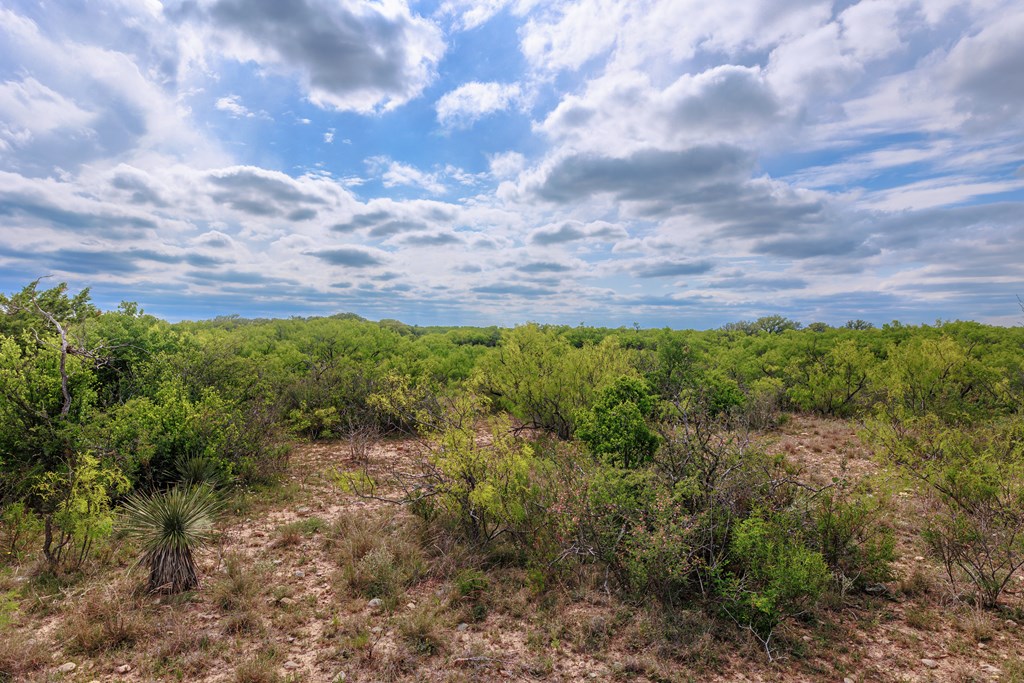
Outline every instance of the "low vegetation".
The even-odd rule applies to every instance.
[[[1024,330],[957,322],[930,326],[808,325],[773,316],[706,332],[523,325],[512,329],[424,328],[344,317],[280,320],[224,319],[169,325],[128,304],[101,313],[87,295],[33,284],[0,300],[0,680],[48,680],[86,668],[141,680],[206,680],[228,672],[235,681],[544,679],[707,680],[752,667],[773,680],[989,680],[1018,680],[1024,640],[1016,634],[1024,553]],[[897,661],[896,667],[874,667],[874,652]]]

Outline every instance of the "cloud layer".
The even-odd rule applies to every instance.
[[[1018,324],[1017,294],[1024,295],[1024,137],[1024,10],[1010,0],[864,0],[844,4],[796,2],[705,3],[694,0],[446,0],[438,3],[217,0],[130,3],[107,1],[42,6],[16,3],[0,10],[0,281],[7,291],[49,273],[111,300],[132,299],[171,319],[219,314],[282,315],[351,311],[418,322],[510,323],[527,320],[706,327],[771,312],[810,320],[971,318]]]

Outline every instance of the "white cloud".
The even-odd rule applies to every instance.
[[[242,104],[239,96],[235,95],[229,95],[219,98],[215,103],[215,108],[219,110],[227,112],[236,118],[244,117],[251,118],[256,115],[249,110]]]
[[[618,154],[649,146],[674,148],[698,141],[715,140],[764,140],[778,135],[778,124],[784,123],[783,106],[759,68],[724,65],[696,74],[685,74],[663,88],[656,87],[646,73],[634,70],[616,71],[590,80],[582,95],[567,95],[538,127],[553,140],[575,148]]]
[[[514,177],[526,167],[526,158],[521,154],[514,151],[510,151],[493,155],[489,159],[489,166],[491,174],[497,179],[502,180]]]
[[[437,173],[427,173],[413,166],[396,161],[384,156],[378,156],[367,159],[367,163],[372,172],[379,173],[384,186],[390,188],[401,186],[417,187],[433,194],[444,194],[447,190],[446,186],[440,181]]]
[[[488,114],[506,110],[515,104],[522,96],[521,87],[518,83],[469,82],[442,96],[435,105],[438,121],[445,127],[466,127]]]
[[[179,13],[193,34],[185,39],[192,48],[191,62],[208,65],[211,56],[221,56],[241,62],[255,62],[262,67],[296,76],[314,104],[325,108],[366,113],[391,110],[419,96],[434,79],[436,67],[446,48],[440,29],[432,22],[411,12],[405,0],[368,3],[351,0],[299,0],[290,4],[284,13],[276,3],[248,3],[241,0],[210,0],[206,2],[182,5]]]
[[[97,114],[81,109],[77,104],[32,77],[17,81],[0,82],[0,140],[14,146],[25,144],[33,138],[60,130],[66,135],[79,133],[95,120]]]

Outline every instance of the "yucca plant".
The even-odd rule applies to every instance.
[[[126,533],[142,542],[144,554],[139,561],[149,563],[149,591],[175,593],[197,588],[199,583],[193,552],[211,539],[215,520],[221,506],[212,488],[206,486],[187,488],[177,487],[165,492],[150,494],[135,494],[129,497],[124,506]]]
[[[192,456],[178,459],[175,465],[178,477],[179,485],[190,486],[196,486],[207,485],[217,489],[225,483],[225,474],[217,461],[212,458],[204,456]]]

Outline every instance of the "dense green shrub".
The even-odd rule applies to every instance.
[[[971,585],[979,601],[986,606],[996,606],[1002,593],[1024,565],[1024,416],[1020,415],[967,427],[946,425],[935,415],[913,416],[903,410],[871,423],[869,433],[893,464],[922,485],[931,505],[923,527],[924,539],[946,568],[949,580],[955,587],[964,581]]]
[[[806,547],[793,523],[783,515],[758,513],[737,524],[730,547],[731,568],[719,577],[719,591],[724,600],[723,607],[726,613],[738,623],[751,629],[761,639],[770,655],[770,640],[774,629],[783,619],[798,616],[812,609],[827,587],[830,579],[828,568],[821,554]]]
[[[855,485],[844,477],[836,477],[831,485],[818,492],[807,501],[807,538],[809,545],[820,552],[836,579],[840,590],[857,590],[893,579],[891,564],[895,559],[895,536],[892,528],[885,520],[886,514],[891,512],[881,494],[872,494]]]
[[[577,414],[592,404],[596,393],[619,377],[632,373],[629,353],[623,350],[612,336],[598,343],[574,347],[555,330],[530,324],[517,327],[504,335],[498,348],[482,359],[478,377],[479,386],[496,400],[497,404],[528,424],[552,431],[562,438],[569,439],[575,431]]]
[[[620,377],[599,393],[593,407],[579,412],[576,419],[578,438],[586,444],[591,453],[610,464],[628,469],[644,465],[650,461],[658,445],[658,435],[648,427],[646,420],[653,412],[655,402],[648,386],[643,380],[633,377]]]

